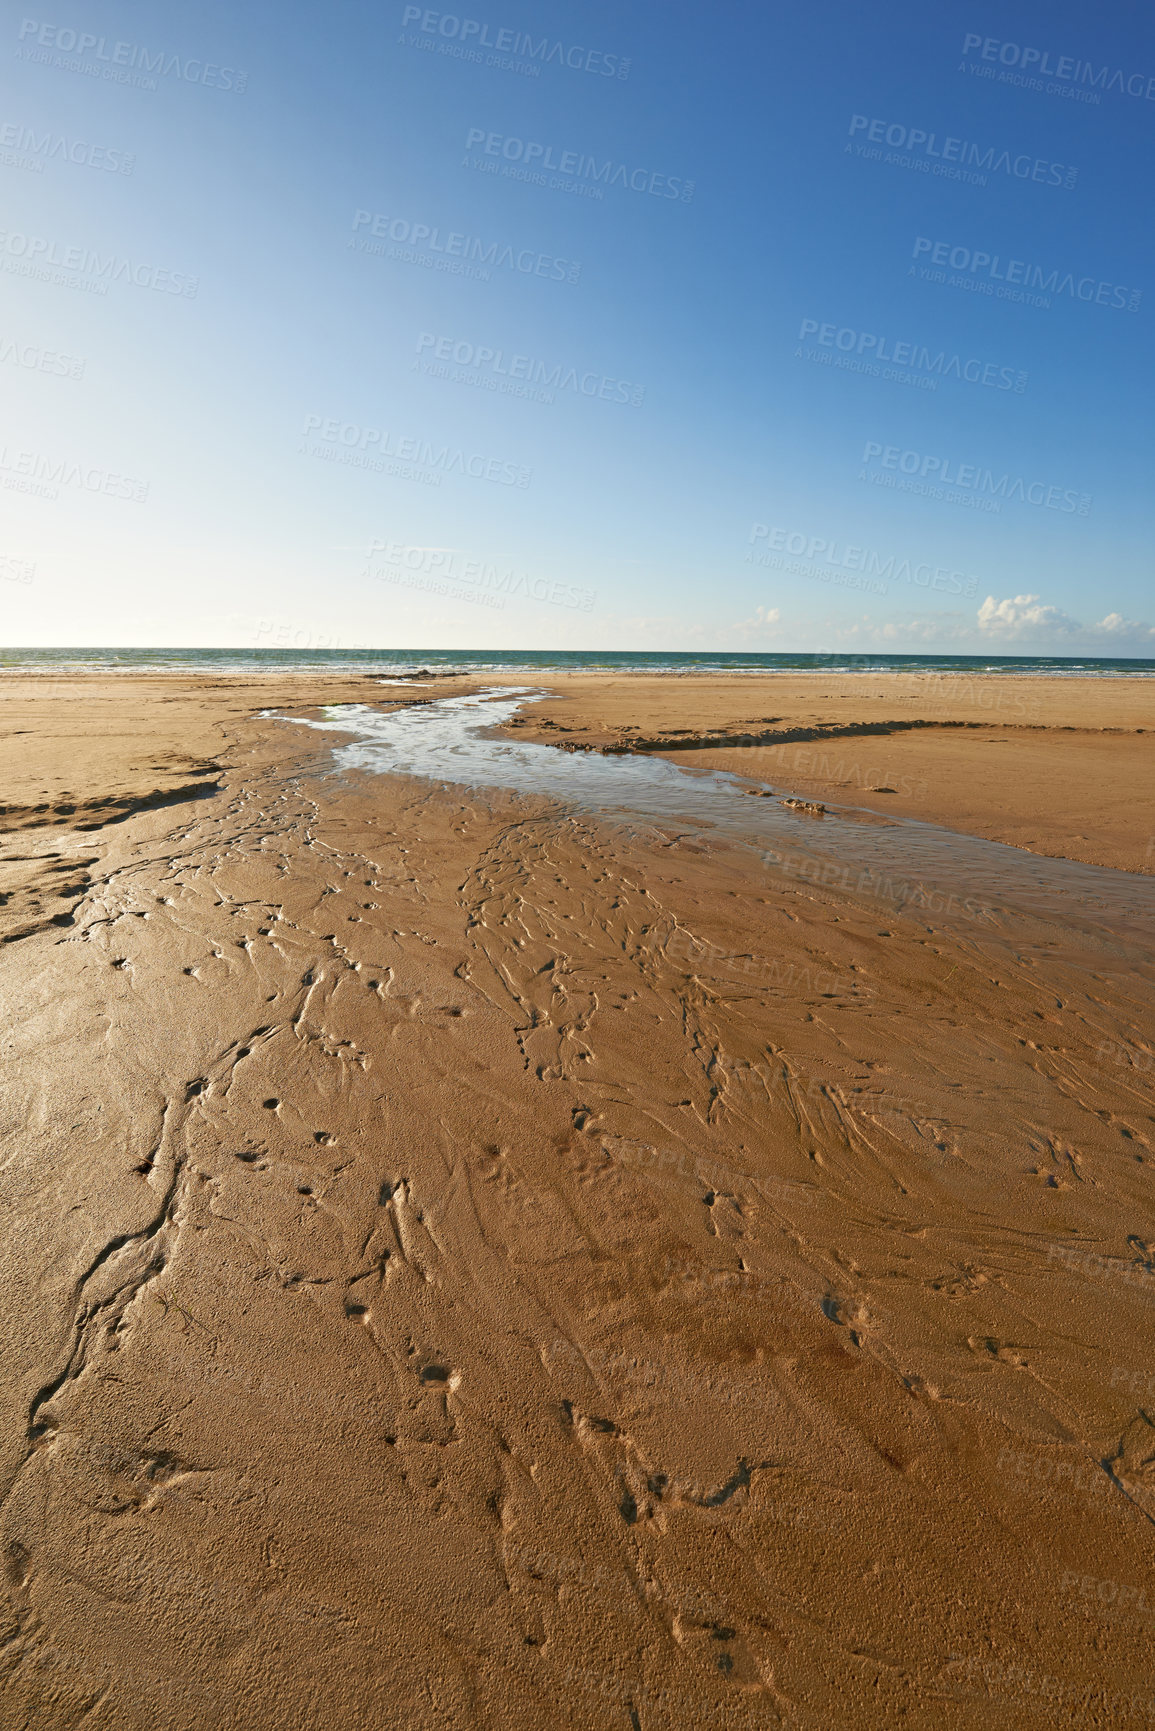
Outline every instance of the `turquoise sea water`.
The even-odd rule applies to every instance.
[[[372,672],[384,677],[452,672],[532,676],[555,672],[591,671],[664,673],[670,675],[698,673],[848,672],[990,675],[1001,674],[1097,677],[1155,677],[1155,659],[1017,656],[790,654],[573,651],[384,649],[379,650],[212,648],[12,648],[0,649],[0,669],[57,672],[63,670],[273,672],[299,671]]]

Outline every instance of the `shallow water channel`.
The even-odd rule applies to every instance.
[[[1013,928],[1018,938],[1078,949],[1110,950],[1136,961],[1155,960],[1155,879],[1043,856],[910,819],[881,816],[852,806],[829,806],[821,818],[793,811],[776,798],[751,798],[751,792],[770,785],[721,772],[685,769],[653,754],[605,755],[508,738],[493,731],[525,706],[550,694],[529,687],[500,687],[470,695],[435,699],[388,713],[360,704],[332,706],[304,725],[346,736],[333,750],[333,768],[402,775],[478,790],[489,788],[556,801],[561,807],[632,827],[691,830],[706,841],[710,831],[753,848],[769,874],[805,883],[821,893],[874,902],[884,912],[993,935]]]

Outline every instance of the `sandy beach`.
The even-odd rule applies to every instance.
[[[839,674],[780,675],[766,681],[705,676],[608,678],[592,673],[551,677],[558,698],[536,706],[520,726],[528,737],[601,749],[644,746],[688,767],[721,769],[769,783],[783,792],[918,819],[1041,853],[1134,872],[1155,870],[1155,701],[1148,679],[1084,679],[1031,675]]]
[[[570,747],[573,801],[456,784],[447,757],[433,779],[333,764],[345,735],[301,726],[335,703],[395,712],[481,691],[477,677],[388,686],[358,675],[0,675],[0,848],[5,1330],[0,1388],[5,1725],[113,1731],[306,1727],[857,1728],[1144,1724],[1155,1714],[1148,1656],[1155,1619],[1155,1345],[1152,682],[1143,680],[807,674],[741,678],[557,675],[497,738]],[[674,764],[687,785],[685,819],[609,817],[579,793],[593,760]],[[736,776],[734,828],[702,820],[694,801],[715,769]]]

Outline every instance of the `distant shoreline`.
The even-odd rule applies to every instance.
[[[1031,677],[1101,679],[1155,679],[1155,658],[895,654],[877,655],[787,653],[486,649],[475,650],[344,647],[315,641],[297,645],[290,642],[266,646],[198,647],[13,647],[0,650],[0,678],[12,674],[80,674],[229,672],[248,675],[260,673],[364,673],[411,678],[426,674],[437,677],[472,676],[489,672],[532,676],[591,673],[672,676],[704,673],[712,676],[837,674]]]

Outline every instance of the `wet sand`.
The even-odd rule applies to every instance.
[[[718,768],[763,781],[790,795],[861,806],[881,813],[915,818],[1039,853],[1132,871],[1155,872],[1155,694],[1150,680],[826,673],[757,679],[684,676],[678,679],[567,674],[550,679],[556,699],[536,707],[520,728],[530,737],[600,750],[645,747],[689,767]]]
[[[739,682],[556,680],[516,735],[617,746],[628,726],[665,754],[677,728],[772,738],[678,750],[671,760],[769,783],[764,845],[694,816],[620,821],[584,805],[332,765],[341,736],[257,716],[263,708],[316,721],[319,703],[400,704],[477,688],[464,680],[408,691],[360,680],[123,678],[1,684],[6,761],[0,961],[4,1014],[2,1534],[6,1569],[3,1724],[42,1727],[669,1727],[970,1727],[1144,1723],[1155,1711],[1147,1659],[1155,1613],[1153,1070],[1151,825],[1135,780],[1151,752],[1140,682],[1028,683],[1040,716],[995,721],[960,690],[932,694],[958,727],[865,734],[846,729],[925,716],[890,683]],[[880,873],[813,873],[787,863],[890,847],[908,859],[935,810],[956,836],[959,896],[898,898]],[[831,748],[830,729],[844,754],[862,742],[930,790],[862,795],[845,762],[770,770],[745,754]],[[1005,889],[987,896],[964,835],[994,836],[1014,819],[1034,852],[1132,867],[1094,871],[1013,852]],[[853,824],[780,809],[787,792],[861,808]]]

